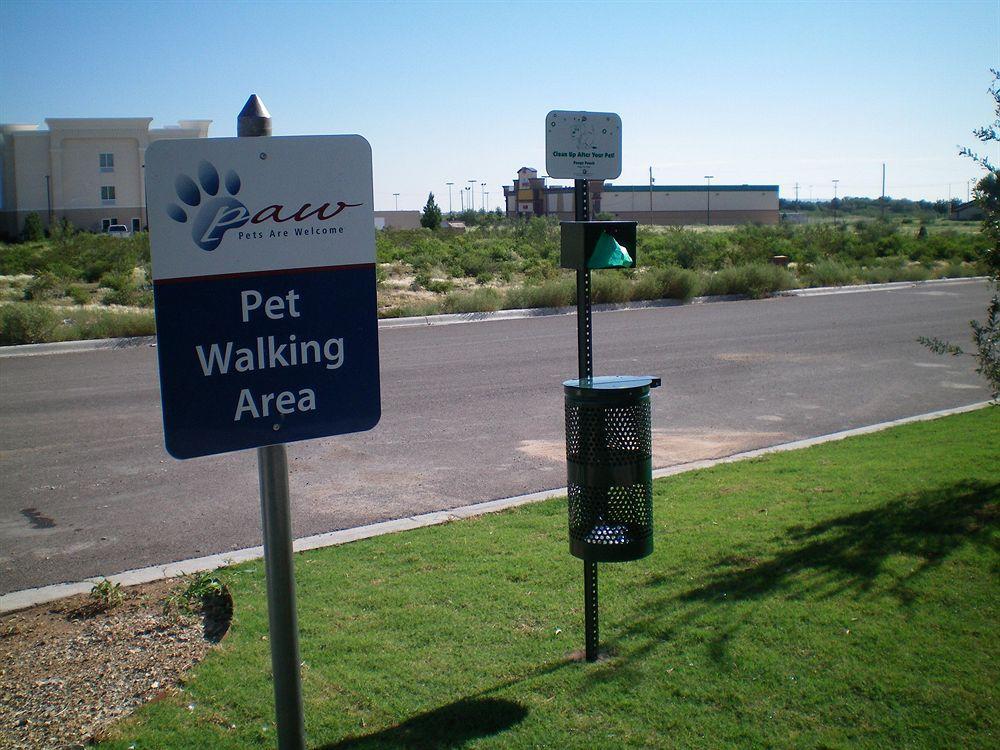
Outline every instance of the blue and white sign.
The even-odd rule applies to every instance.
[[[186,458],[371,429],[380,420],[380,402],[371,149],[364,137],[347,135],[158,141],[147,150],[145,175],[152,258],[160,381],[166,448],[173,457]]]

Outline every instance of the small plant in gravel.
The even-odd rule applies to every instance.
[[[120,605],[124,600],[124,594],[120,584],[105,578],[92,587],[90,594],[94,607],[98,611],[108,611]]]
[[[183,577],[181,585],[172,590],[166,599],[164,605],[164,613],[174,610],[190,614],[199,611],[207,600],[223,596],[226,591],[225,584],[214,574],[204,572]]]

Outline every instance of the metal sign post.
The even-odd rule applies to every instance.
[[[305,750],[305,737],[301,682],[290,509],[287,454],[284,444],[257,447],[264,555],[267,587],[270,643],[278,744],[279,750]],[[257,95],[251,95],[237,118],[237,137],[253,137],[270,136],[272,131],[270,115]]]
[[[578,379],[565,381],[567,485],[570,553],[584,561],[585,656],[588,663],[598,660],[599,624],[598,562],[619,562],[641,558],[652,552],[652,464],[649,389],[660,386],[659,378],[627,376],[594,377],[591,269],[634,268],[636,264],[636,222],[591,220],[590,180],[614,179],[621,174],[621,118],[615,113],[551,111],[546,117],[546,164],[550,177],[574,179],[575,221],[560,223],[560,267],[576,269],[577,305]]]
[[[587,268],[580,268],[576,270],[577,291],[578,376],[581,381],[593,379],[592,313],[591,292],[591,270]],[[585,652],[587,662],[596,661],[598,654],[599,628],[598,562],[590,560],[584,560],[585,638]],[[574,186],[575,220],[581,222],[590,220],[590,210],[589,187],[587,180],[575,179]]]

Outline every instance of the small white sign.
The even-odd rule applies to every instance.
[[[567,179],[614,179],[620,176],[622,170],[621,149],[622,141],[620,116],[614,113],[562,111],[551,111],[546,118],[546,170],[549,177]]]

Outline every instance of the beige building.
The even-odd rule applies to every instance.
[[[779,190],[777,185],[650,185],[628,186],[593,180],[588,183],[593,214],[612,214],[618,220],[633,220],[643,224],[674,225],[706,224],[729,225],[746,223],[777,224],[779,220]],[[521,167],[513,186],[504,186],[508,217],[524,217],[550,215],[565,220],[573,220],[575,213],[573,187],[547,185],[544,177],[538,177],[536,169]]]
[[[2,124],[0,129],[0,235],[14,237],[19,234],[29,213],[36,212],[46,227],[65,218],[78,228],[91,231],[105,231],[110,224],[124,224],[133,230],[145,229],[146,225],[144,167],[146,148],[157,139],[206,138],[211,120],[183,120],[176,126],[150,129],[151,118],[46,118],[46,130],[34,125]]]

